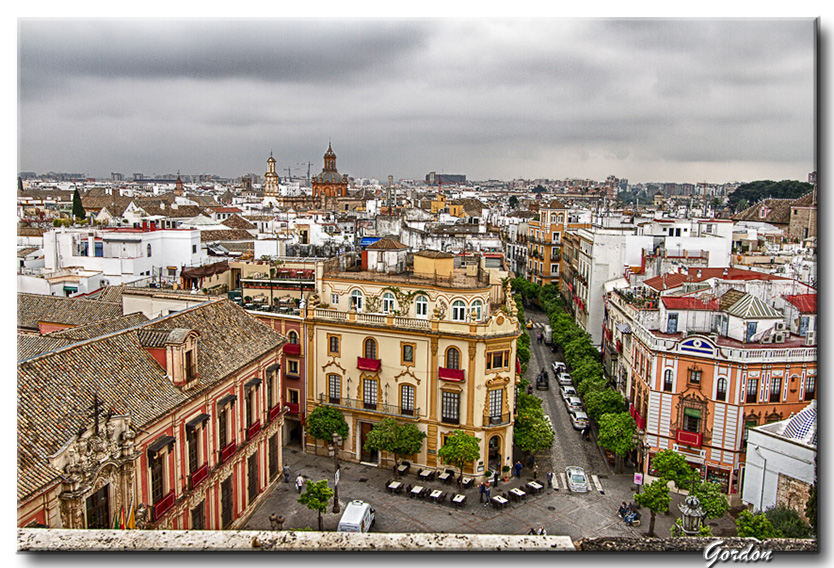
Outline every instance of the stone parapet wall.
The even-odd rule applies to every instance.
[[[751,545],[762,551],[769,550],[775,552],[818,552],[817,539],[769,539],[761,541],[753,538],[745,538],[733,537],[729,538],[685,537],[663,538],[615,537],[596,538],[582,539],[574,543],[577,551],[636,552],[693,552],[702,553],[707,546],[717,541],[722,541],[725,549],[741,550]]]
[[[17,529],[17,547],[19,551],[71,551],[82,552],[107,551],[324,551],[400,551],[404,550],[445,551],[575,551],[573,544],[568,536],[541,536],[419,533],[408,534],[394,533],[348,533],[305,531],[218,531],[188,530],[178,531],[26,529]]]

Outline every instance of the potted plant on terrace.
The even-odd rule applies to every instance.
[[[511,473],[511,469],[509,465],[504,465],[502,469],[503,478],[506,483],[510,478]]]

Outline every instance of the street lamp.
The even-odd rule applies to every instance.
[[[682,516],[682,530],[688,536],[693,536],[698,534],[702,521],[705,514],[701,507],[699,499],[695,496],[691,494],[679,506]]]
[[[328,446],[328,452],[334,459],[334,494],[333,513],[339,513],[340,511],[338,487],[340,474],[340,468],[338,458],[338,447],[343,443],[343,439],[338,433],[334,432],[332,435],[332,444]]]

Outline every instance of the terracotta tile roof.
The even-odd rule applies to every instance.
[[[158,328],[144,328],[137,330],[137,332],[140,343],[143,347],[154,348],[159,348],[164,347],[166,341],[171,331],[170,329]]]
[[[784,297],[787,301],[799,309],[800,313],[808,313],[817,314],[817,294],[800,294],[798,295],[788,295]]]
[[[765,199],[732,216],[732,219],[739,221],[758,221],[773,224],[780,224],[785,225],[790,223],[790,208],[792,199]],[[765,215],[761,216],[764,208]]]
[[[720,299],[719,304],[719,309],[722,311],[726,311],[734,304],[738,301],[745,296],[745,292],[738,290],[731,289],[726,292]]]
[[[254,241],[255,238],[248,231],[241,229],[225,229],[223,230],[201,230],[200,233],[201,242],[230,241]]]
[[[104,208],[112,215],[117,216],[121,216],[133,200],[133,197],[111,196],[86,196],[82,197],[82,206],[87,210],[91,212],[97,212]]]
[[[17,197],[23,199],[48,200],[53,200],[57,202],[71,202],[73,197],[74,191],[53,190],[41,189],[29,189],[17,192]]]
[[[213,206],[207,208],[217,213],[242,213],[243,211],[237,207],[233,206]]]
[[[705,300],[693,297],[682,297],[664,296],[660,298],[666,308],[672,310],[708,310],[713,311],[718,309],[719,302],[717,298],[712,298]]]
[[[96,294],[94,299],[101,301],[120,303],[122,302],[122,294],[124,290],[124,286],[105,286]]]
[[[810,207],[814,205],[813,200],[813,191],[798,198],[791,202],[791,206],[806,207]]]
[[[715,268],[690,268],[687,274],[678,273],[661,275],[645,280],[645,285],[659,291],[673,289],[679,287],[688,282],[701,282],[715,278],[726,280],[786,280],[785,277],[754,271],[735,268],[728,268],[726,276],[724,273],[724,268],[717,267]],[[698,272],[702,273],[699,278]]]
[[[17,309],[18,317],[17,327],[22,330],[39,330],[38,322],[48,322],[76,326],[98,321],[117,318],[122,316],[122,308],[121,303],[69,298],[34,294],[19,293]]]
[[[391,237],[385,237],[365,248],[368,250],[398,250],[407,249],[408,247],[400,242],[396,239]]]
[[[17,232],[17,236],[32,236],[39,237],[44,235],[49,229],[42,227],[18,227]]]
[[[414,255],[429,258],[454,258],[455,255],[451,253],[439,251],[431,250],[422,250],[415,253]]]
[[[39,251],[41,247],[24,247],[26,248],[21,248],[17,250],[17,257],[20,258],[24,258],[30,254],[37,251],[38,249]]]
[[[172,218],[192,218],[202,214],[204,208],[196,205],[178,205],[176,209],[167,204],[164,208],[160,207],[159,203],[142,205],[141,208],[146,212],[148,216],[162,216]]]
[[[81,427],[89,426],[93,397],[96,392],[105,409],[130,415],[135,425],[142,428],[162,418],[189,399],[204,396],[206,391],[239,369],[285,343],[286,339],[227,299],[207,302],[149,322],[147,327],[134,328],[74,344],[18,363],[17,398],[19,455],[18,482],[18,498],[23,499],[58,475],[49,469],[44,457],[53,454],[77,433]],[[194,329],[200,334],[197,344],[197,360],[200,374],[199,386],[185,392],[174,386],[161,368],[140,343],[139,336],[146,329],[163,329],[171,330],[178,328]]]
[[[57,338],[51,336],[43,336],[39,335],[18,333],[17,338],[17,362],[40,354],[67,346],[75,342],[73,339]]]
[[[76,341],[80,341],[90,339],[126,329],[139,325],[148,321],[147,316],[140,312],[109,320],[104,320],[90,324],[58,331],[49,334],[49,337],[64,338]]]
[[[200,195],[188,194],[187,198],[197,203],[197,205],[204,208],[207,207],[215,206],[215,207],[220,205],[217,201],[214,196],[208,195]]]
[[[234,214],[225,220],[220,223],[233,229],[242,229],[246,230],[253,229],[257,229],[256,225],[255,225],[238,215]]]

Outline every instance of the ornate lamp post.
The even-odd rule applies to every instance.
[[[328,446],[328,454],[334,458],[334,470],[335,474],[334,481],[334,492],[333,513],[339,513],[340,511],[338,486],[340,474],[340,468],[338,458],[338,448],[343,443],[343,439],[338,433],[334,432],[332,435],[332,444]]]
[[[679,506],[682,516],[682,530],[688,536],[694,536],[698,534],[701,526],[702,520],[705,514],[701,507],[699,499],[695,496],[690,494]]]

